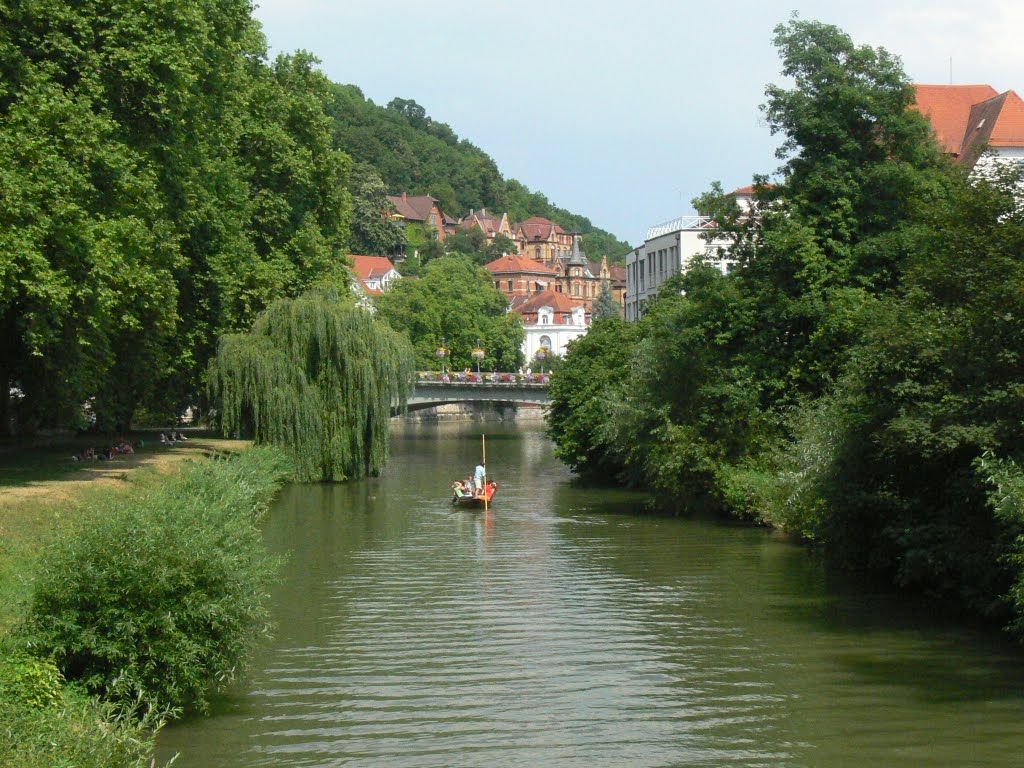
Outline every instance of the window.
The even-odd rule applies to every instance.
[[[436,227],[438,224],[438,218],[437,214],[431,214],[430,218],[430,222],[432,226]]]
[[[550,351],[552,348],[552,343],[550,337],[546,335],[540,337],[540,346],[545,348]]]
[[[540,259],[541,261],[541,247],[536,245],[535,250],[535,259],[539,261]]]
[[[507,283],[507,291],[512,293],[513,289],[513,280],[508,278]]]

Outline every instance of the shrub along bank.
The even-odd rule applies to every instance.
[[[0,667],[0,765],[136,766],[151,758],[153,727],[187,709],[204,709],[210,695],[235,679],[252,647],[268,629],[265,592],[276,565],[263,546],[257,522],[278,487],[291,476],[291,461],[279,450],[254,447],[241,453],[190,465],[168,482],[130,494],[110,492],[93,496],[75,510],[75,521],[55,534],[40,554],[26,614],[9,639]]]

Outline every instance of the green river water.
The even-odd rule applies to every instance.
[[[997,634],[938,618],[925,606],[874,590],[834,582],[814,555],[765,529],[639,514],[645,497],[631,492],[577,487],[538,426],[487,427],[488,472],[502,487],[490,513],[454,510],[448,503],[450,481],[470,473],[480,454],[480,424],[402,424],[395,430],[391,461],[382,477],[347,485],[288,487],[265,519],[266,540],[287,559],[272,598],[276,629],[243,682],[216,705],[213,717],[177,723],[160,734],[161,758],[180,753],[175,768],[255,766],[1014,766],[1024,765],[1024,653]]]

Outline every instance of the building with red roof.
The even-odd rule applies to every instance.
[[[493,274],[495,287],[502,291],[511,301],[516,297],[528,296],[550,289],[557,289],[559,274],[555,268],[524,256],[513,254],[508,254],[484,266]]]
[[[1024,102],[1014,90],[998,93],[991,85],[935,85],[917,84],[915,88],[916,102],[914,106],[930,121],[940,143],[958,162],[972,169],[980,170],[989,163],[1010,161],[1024,164]],[[982,159],[981,154],[987,148],[993,150],[996,157]]]
[[[534,216],[519,223],[516,229],[516,239],[520,241],[525,254],[538,261],[548,264],[555,264],[559,259],[568,257],[571,251],[574,239],[573,235],[567,232],[558,224],[544,217]]]
[[[419,225],[429,232],[438,240],[443,241],[446,235],[453,230],[455,223],[451,217],[445,215],[438,200],[429,195],[412,196],[403,191],[400,195],[389,195],[388,198],[396,208],[394,216],[400,223]]]
[[[579,236],[570,235],[571,248],[566,255],[560,256],[550,263],[544,262],[525,255],[508,254],[484,266],[493,273],[495,286],[509,298],[511,306],[515,308],[520,297],[550,289],[563,293],[574,301],[585,306],[589,313],[604,283],[613,284],[613,276],[605,258],[598,264],[597,272],[579,248]]]
[[[539,350],[543,348],[546,352],[564,355],[570,341],[587,333],[591,320],[591,313],[581,302],[575,301],[563,293],[549,289],[529,297],[515,309],[521,316],[526,333],[524,341],[523,351],[527,360],[533,360]]]
[[[354,255],[350,257],[353,262],[352,272],[359,285],[355,286],[368,296],[379,295],[388,288],[394,280],[402,278],[388,257],[378,256]]]

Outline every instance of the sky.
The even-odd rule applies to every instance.
[[[838,25],[859,44],[880,46],[899,56],[911,81],[920,83],[991,84],[997,91],[1024,90],[1024,4],[1016,0],[990,0],[981,7],[958,1],[862,0],[858,2],[692,2],[680,0],[438,0],[434,2],[347,0],[254,0],[272,55],[303,49],[316,55],[330,80],[357,85],[366,97],[383,106],[395,97],[416,100],[431,116],[488,153],[506,178],[513,178],[634,245],[642,243],[648,227],[694,212],[690,201],[717,180],[728,190],[749,184],[754,173],[773,173],[782,162],[775,157],[778,138],[772,136],[760,110],[767,83],[785,85],[771,40],[773,28],[796,12],[802,17]]]

